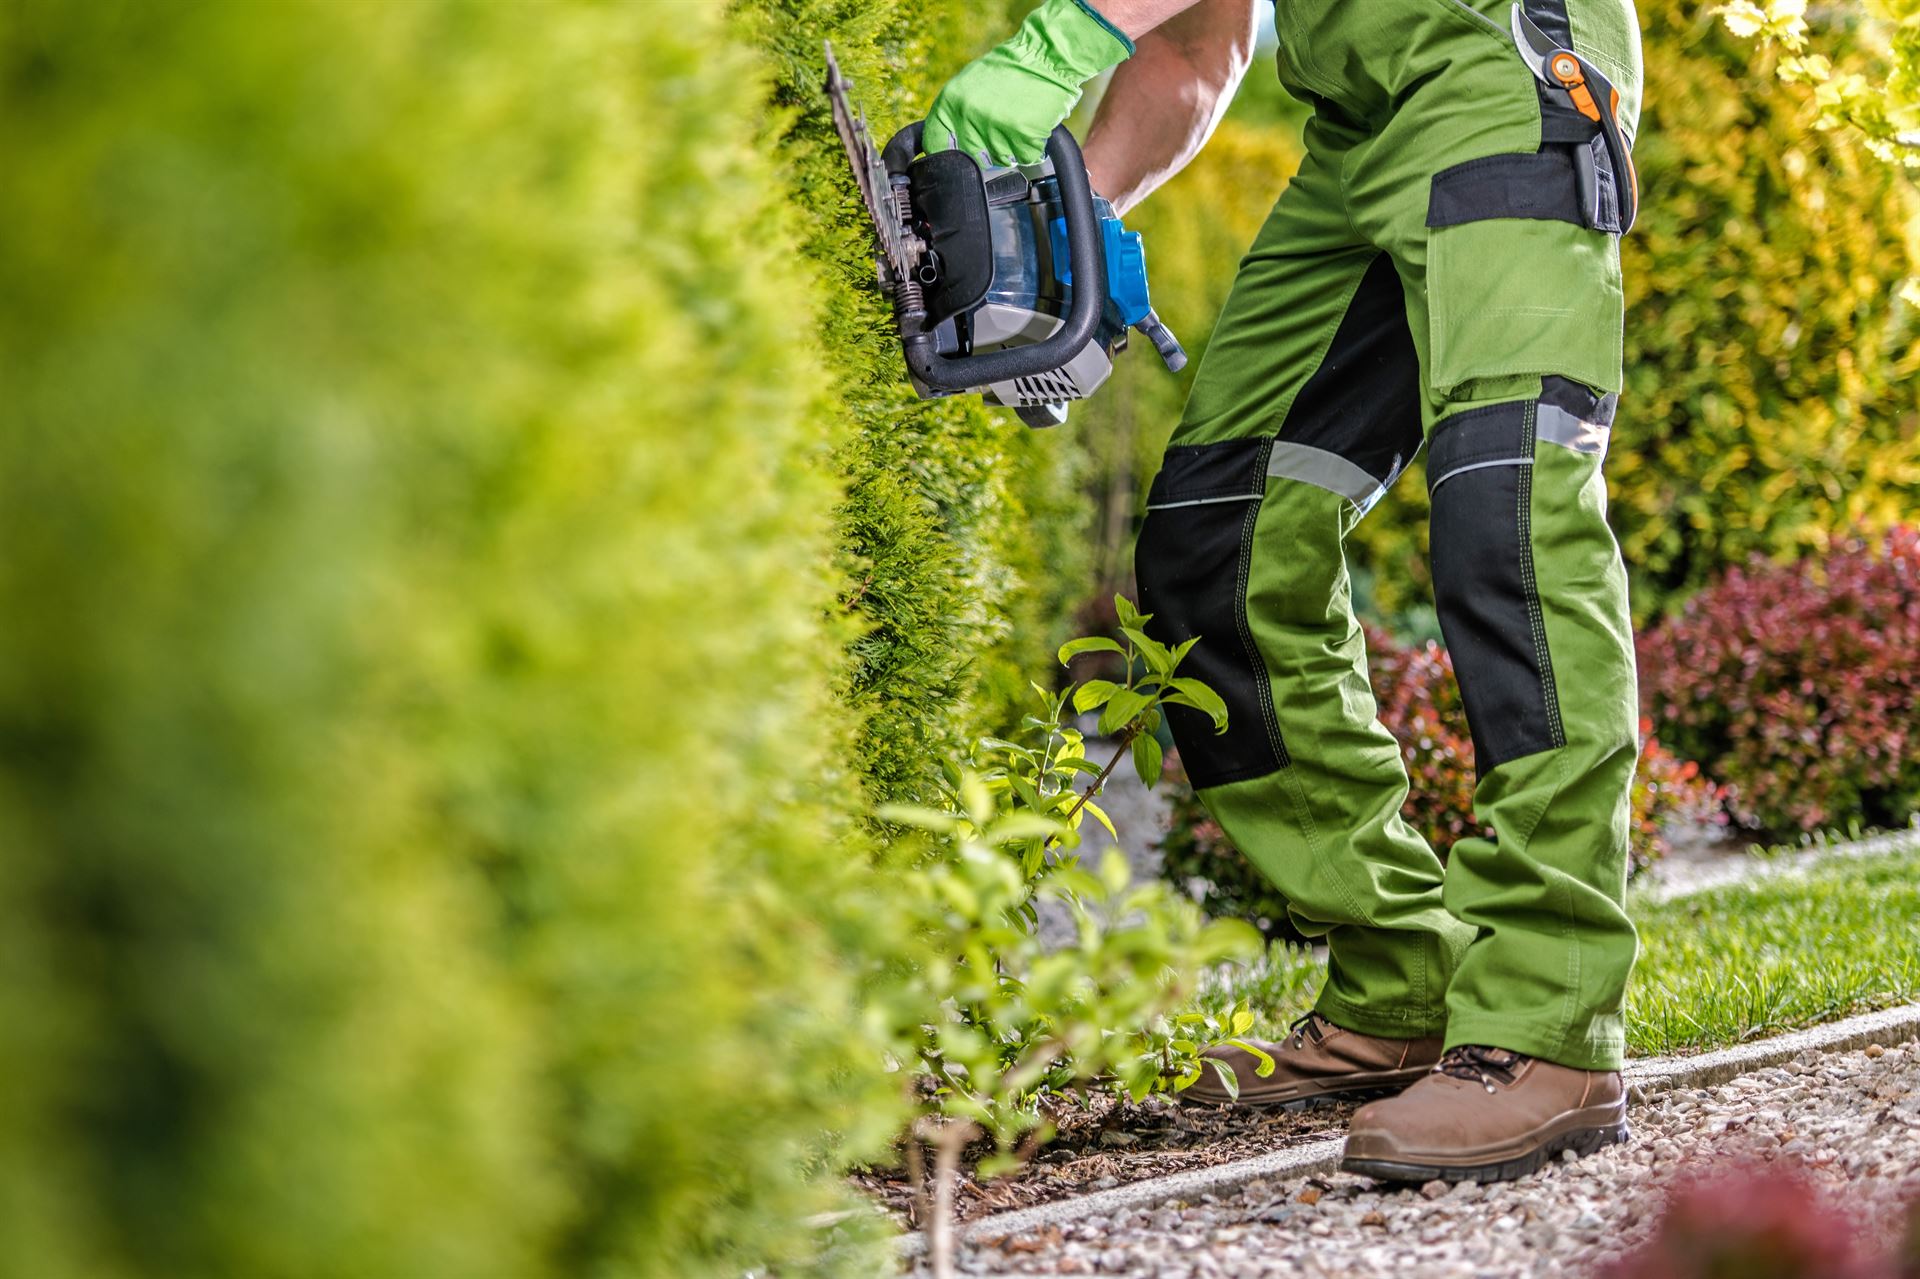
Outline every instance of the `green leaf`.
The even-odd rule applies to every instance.
[[[1271,1055],[1251,1041],[1236,1037],[1226,1042],[1253,1055],[1257,1061],[1255,1072],[1258,1077],[1267,1078],[1273,1073],[1276,1064]]]
[[[1206,1065],[1214,1069],[1222,1085],[1232,1099],[1237,1100],[1239,1093],[1239,1086],[1236,1074],[1227,1063],[1218,1058],[1202,1058]]]
[[[1050,886],[1058,891],[1085,898],[1098,898],[1101,894],[1101,887],[1097,878],[1075,865],[1057,865],[1050,874]]]
[[[1110,652],[1124,655],[1124,648],[1116,641],[1110,638],[1101,636],[1088,636],[1071,640],[1060,647],[1058,657],[1061,664],[1065,665],[1074,657],[1087,652]]]
[[[976,828],[986,825],[995,813],[997,806],[989,789],[980,779],[974,776],[965,776],[960,787],[961,799],[967,816]]]
[[[1014,812],[996,821],[981,834],[981,841],[991,846],[997,846],[1017,840],[1048,837],[1060,831],[1061,827],[1059,823],[1033,813]]]
[[[1118,732],[1151,704],[1153,700],[1151,695],[1130,689],[1118,689],[1108,701],[1100,717],[1099,726],[1101,732],[1110,735]]]
[[[1231,1024],[1231,1033],[1236,1036],[1243,1036],[1252,1028],[1255,1019],[1249,1008],[1243,1004],[1233,1012]]]
[[[1118,837],[1117,832],[1108,814],[1096,803],[1090,800],[1084,804],[1082,811],[1095,818],[1118,843]]]
[[[1141,620],[1141,615],[1132,601],[1122,594],[1116,594],[1113,601],[1118,619],[1122,626],[1137,626]]]
[[[1081,712],[1086,712],[1105,704],[1122,687],[1111,680],[1095,679],[1084,682],[1075,689],[1073,699],[1074,708]]]
[[[1131,746],[1132,760],[1136,771],[1144,785],[1150,789],[1156,785],[1162,774],[1163,752],[1159,741],[1148,732],[1134,738]]]
[[[1171,653],[1165,646],[1136,627],[1121,627],[1122,632],[1136,647],[1150,668],[1157,673],[1164,674],[1170,670]]]
[[[1212,718],[1217,732],[1225,732],[1228,721],[1228,709],[1222,698],[1208,685],[1199,679],[1188,677],[1179,677],[1170,681],[1179,694],[1166,700],[1180,701],[1204,712]]]
[[[1169,671],[1175,669],[1188,653],[1199,641],[1199,635],[1182,642],[1173,648],[1170,655]]]
[[[959,827],[959,821],[954,815],[912,805],[887,804],[876,809],[876,815],[880,820],[940,833],[952,833]]]

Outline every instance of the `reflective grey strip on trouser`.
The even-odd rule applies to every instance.
[[[1361,467],[1332,452],[1304,444],[1279,441],[1273,445],[1266,473],[1271,477],[1288,478],[1316,486],[1346,498],[1357,506],[1363,514],[1373,506],[1386,491],[1391,483],[1381,481]]]
[[[1604,422],[1588,420],[1566,409],[1541,400],[1534,407],[1534,436],[1537,441],[1549,443],[1579,453],[1604,457],[1610,437],[1610,426]],[[1437,473],[1430,479],[1429,488],[1433,492],[1450,479],[1472,471],[1499,466],[1532,466],[1533,458],[1521,454],[1488,458],[1479,458]],[[1439,462],[1445,453],[1442,449],[1434,460]]]
[[[1532,457],[1516,456],[1481,461],[1457,467],[1438,476],[1431,481],[1430,492],[1436,491],[1447,481],[1463,474],[1492,467],[1508,466],[1519,467],[1530,467],[1535,463]]]
[[[1165,510],[1232,502],[1241,502],[1257,500],[1263,495],[1256,493],[1247,493],[1205,498],[1149,503],[1146,509],[1150,511]]]
[[[1606,423],[1586,420],[1557,405],[1541,402],[1536,407],[1535,428],[1536,438],[1579,452],[1605,456],[1611,429]]]

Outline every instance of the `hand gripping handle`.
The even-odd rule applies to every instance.
[[[1037,344],[967,356],[942,356],[935,351],[933,334],[921,330],[911,315],[902,316],[902,338],[907,364],[915,376],[931,390],[960,393],[1001,382],[1055,371],[1070,362],[1094,338],[1105,302],[1105,289],[1091,283],[1106,280],[1106,261],[1101,229],[1080,147],[1071,132],[1063,124],[1052,131],[1046,149],[1058,181],[1072,276],[1080,284],[1073,287],[1068,314],[1060,328]],[[885,147],[882,158],[889,175],[903,175],[921,147],[922,122],[906,125]]]

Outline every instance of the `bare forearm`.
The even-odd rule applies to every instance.
[[[1101,16],[1135,41],[1204,0],[1090,0]]]
[[[1214,131],[1250,61],[1255,35],[1254,0],[1204,0],[1183,4],[1176,0],[1105,0],[1100,10],[1138,42],[1134,56],[1116,68],[1088,135],[1084,151],[1093,186],[1123,214],[1190,161]],[[1151,9],[1172,11],[1154,25],[1136,34],[1127,24],[1142,20]]]

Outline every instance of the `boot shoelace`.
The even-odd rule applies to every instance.
[[[1325,1020],[1316,1012],[1310,1011],[1289,1024],[1289,1034],[1296,1050],[1304,1047],[1306,1039],[1309,1035],[1316,1046],[1325,1037],[1320,1025]]]
[[[1525,1059],[1522,1055],[1508,1050],[1477,1045],[1460,1045],[1446,1051],[1433,1069],[1435,1073],[1441,1073],[1471,1082],[1479,1082],[1489,1094],[1496,1091],[1495,1082],[1513,1084],[1518,1066]]]

